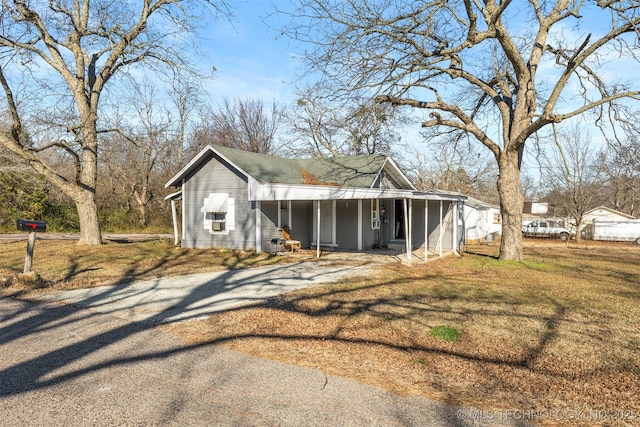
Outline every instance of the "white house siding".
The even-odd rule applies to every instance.
[[[494,220],[495,216],[499,214],[499,210],[494,208],[477,207],[465,204],[464,209],[464,221],[465,237],[467,242],[482,241],[487,240],[491,236],[496,235],[501,233],[501,223]]]
[[[184,224],[182,246],[186,248],[219,248],[248,249],[255,248],[255,205],[248,201],[247,185],[246,180],[242,175],[234,172],[213,157],[209,162],[203,162],[203,166],[186,178],[183,186]],[[204,228],[204,216],[201,210],[204,200],[211,193],[228,193],[230,198],[235,199],[235,229],[230,231],[226,234],[212,234]]]

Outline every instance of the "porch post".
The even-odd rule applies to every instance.
[[[408,231],[407,236],[408,260],[411,265],[412,259],[412,228],[413,230],[412,221],[412,199],[408,199]]]
[[[455,254],[459,253],[458,252],[457,243],[457,237],[458,225],[457,227],[458,219],[458,206],[457,201],[451,203],[453,203],[453,209],[452,213],[453,217],[451,222],[452,226],[452,249]]]
[[[439,224],[439,229],[440,233],[439,240],[440,244],[439,251],[439,256],[442,257],[442,250],[443,242],[442,242],[444,234],[443,231],[443,223],[442,225],[443,217],[442,219],[443,211],[443,200],[440,200]]]
[[[362,251],[363,247],[363,226],[362,221],[363,223],[362,216],[362,199],[358,199],[358,215],[357,236],[358,240],[357,247],[358,251]]]
[[[425,200],[424,224],[425,224],[424,236],[425,246],[424,257],[426,263],[428,256],[429,243],[428,222],[428,204],[429,200]]]
[[[177,219],[177,213],[175,200],[171,200],[172,217],[174,233],[174,246],[178,246],[179,241],[179,237]]]
[[[410,263],[411,259],[411,250],[409,246],[409,223],[407,203],[407,199],[405,197],[403,200],[404,222],[405,248],[407,255],[408,260]]]
[[[256,201],[256,228],[255,232],[256,242],[256,252],[258,253],[262,252],[261,229],[261,203],[260,201]]]
[[[186,227],[186,213],[185,192],[185,180],[183,177],[182,182],[182,201],[181,208],[182,212],[181,229],[181,239],[184,239]]]
[[[320,200],[318,200],[317,203],[317,229],[316,234],[317,254],[317,258],[321,257],[320,256],[320,230],[321,220],[320,222],[321,209]]]
[[[277,225],[278,229],[281,229],[282,227],[281,208],[281,202],[279,199],[277,202]],[[288,223],[289,227],[291,227],[290,223],[289,225]]]

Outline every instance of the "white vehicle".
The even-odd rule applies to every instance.
[[[522,227],[523,236],[528,237],[551,238],[559,239],[564,241],[569,240],[572,234],[570,230],[552,220],[535,220]]]
[[[593,240],[614,241],[630,241],[640,245],[640,220],[625,220],[621,221],[609,220],[597,220],[593,220]]]

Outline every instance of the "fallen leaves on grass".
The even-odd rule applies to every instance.
[[[290,262],[286,257],[276,257],[266,253],[257,254],[253,251],[202,249],[185,249],[174,246],[171,242],[154,240],[129,243],[108,242],[98,246],[79,246],[75,241],[43,240],[36,243],[33,265],[34,270],[39,273],[40,279],[35,283],[23,283],[17,279],[17,274],[23,271],[26,246],[24,241],[1,242],[1,246],[3,255],[0,259],[0,287],[6,292],[25,294],[34,289],[67,290],[121,284],[139,280],[145,280],[165,276],[174,276],[202,272],[206,272]]]
[[[552,248],[536,247],[527,250],[527,262],[504,264],[484,254],[452,257],[413,267],[396,264],[376,267],[375,274],[334,285],[297,291],[269,301],[261,306],[239,309],[213,316],[205,320],[168,326],[167,330],[192,342],[224,342],[236,351],[321,369],[328,373],[349,377],[402,394],[415,394],[437,399],[453,405],[466,405],[484,409],[553,410],[640,410],[640,251],[626,248],[602,250],[569,249],[559,253]],[[442,341],[429,332],[438,325],[448,325],[463,333],[459,342]]]

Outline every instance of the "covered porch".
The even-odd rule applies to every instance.
[[[403,252],[407,262],[413,262],[412,254],[419,254],[418,259],[426,262],[430,256],[441,256],[446,251],[459,252],[463,239],[463,227],[460,219],[465,197],[455,193],[437,192],[420,192],[413,190],[382,188],[359,188],[260,183],[250,182],[248,195],[254,212],[255,250],[259,252],[272,250],[272,239],[282,237],[282,228],[286,226],[290,229],[291,239],[300,240],[302,248],[314,250],[317,257],[321,256],[323,250],[344,251],[360,251],[388,249]],[[179,192],[166,197],[171,200],[174,223],[175,244],[180,241],[176,204],[180,197]]]

